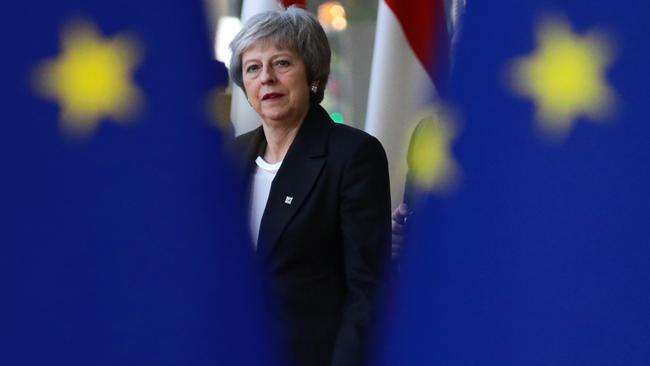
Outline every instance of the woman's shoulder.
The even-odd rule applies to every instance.
[[[256,128],[243,134],[237,136],[232,139],[232,143],[236,145],[242,144],[246,144],[246,143],[251,141],[255,137],[258,132],[258,128]]]
[[[250,131],[235,137],[231,139],[229,144],[231,149],[235,152],[242,153],[249,149],[254,145],[259,144],[261,126]],[[262,135],[263,138],[263,132]]]
[[[330,141],[330,146],[332,147],[332,151],[336,154],[336,152],[348,156],[363,152],[370,153],[374,155],[381,155],[385,157],[385,151],[379,140],[375,137],[364,131],[354,127],[347,125],[336,123],[332,130]]]
[[[378,139],[366,132],[358,128],[343,124],[335,123],[333,128],[332,135],[334,145],[344,143],[354,145],[370,144],[382,146]]]

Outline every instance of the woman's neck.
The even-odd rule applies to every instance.
[[[264,131],[267,145],[263,158],[267,163],[276,163],[283,160],[287,152],[299,130],[302,124],[302,120],[296,124],[286,125],[277,125],[275,126],[267,124],[263,124]]]

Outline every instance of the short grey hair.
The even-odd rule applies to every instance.
[[[248,19],[230,44],[232,54],[230,62],[229,74],[232,81],[246,92],[243,84],[242,67],[242,54],[255,43],[269,41],[281,48],[285,48],[294,52],[301,58],[306,68],[306,77],[309,83],[317,82],[318,86],[317,93],[310,93],[310,102],[319,103],[323,100],[324,94],[330,71],[331,50],[327,36],[318,21],[307,11],[293,5],[285,10],[270,11],[257,14]]]

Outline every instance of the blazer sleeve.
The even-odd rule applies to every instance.
[[[342,320],[335,346],[332,365],[337,366],[359,365],[367,345],[368,331],[375,308],[375,295],[383,275],[383,270],[390,257],[390,194],[387,158],[383,148],[376,138],[366,135],[364,140],[357,147],[345,167],[342,180],[340,213],[346,287],[347,291]]]

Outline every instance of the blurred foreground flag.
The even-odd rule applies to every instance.
[[[266,328],[238,187],[230,181],[229,164],[222,155],[223,140],[210,120],[214,89],[226,85],[226,69],[212,61],[205,20],[199,4],[182,1],[116,1],[106,2],[69,1],[57,2],[18,2],[5,6],[0,38],[5,57],[0,61],[2,112],[0,140],[0,336],[0,365],[271,365]]]
[[[500,1],[469,3],[449,92],[464,126],[453,147],[455,160],[463,172],[463,181],[451,197],[429,197],[421,211],[415,213],[406,246],[394,308],[375,363],[385,365],[650,365],[650,226],[648,222],[650,175],[650,134],[647,66],[650,62],[648,3],[639,1]]]

